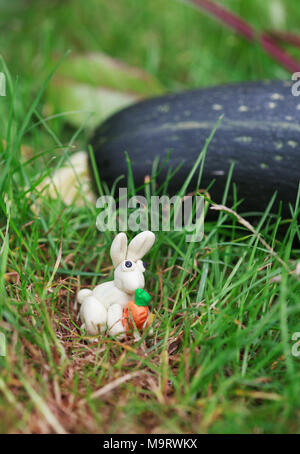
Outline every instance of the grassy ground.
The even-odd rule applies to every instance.
[[[44,101],[42,87],[52,65],[50,57],[68,50],[101,50],[151,72],[159,78],[168,91],[231,81],[267,78],[286,78],[288,74],[259,49],[250,46],[185,4],[169,0],[161,0],[159,9],[154,1],[118,0],[109,3],[97,0],[50,2],[0,2],[1,33],[0,46],[11,75],[7,98],[0,98],[0,135],[10,143],[0,151],[0,233],[1,239],[0,282],[1,331],[6,334],[8,355],[0,358],[0,432],[104,432],[109,433],[148,432],[252,433],[299,432],[300,399],[298,389],[300,374],[300,359],[291,355],[292,333],[300,331],[299,308],[300,281],[289,271],[295,268],[299,250],[293,241],[297,234],[297,212],[284,221],[263,213],[256,229],[277,253],[273,254],[258,236],[222,211],[217,222],[206,222],[204,241],[188,245],[182,232],[158,233],[155,245],[147,258],[146,287],[152,295],[152,310],[156,315],[153,337],[122,343],[108,336],[93,344],[87,344],[78,327],[75,295],[80,287],[91,286],[113,276],[108,251],[112,236],[99,234],[95,228],[96,208],[86,201],[82,207],[66,207],[59,198],[51,201],[43,196],[39,215],[33,213],[31,206],[37,196],[36,186],[50,172],[53,159],[63,147],[66,153],[85,144],[85,133],[71,130],[61,118],[31,127],[40,120]],[[258,27],[275,25],[291,30],[299,23],[298,0],[289,1],[285,16],[270,14],[270,2],[232,0],[226,3]],[[27,158],[19,146],[28,143],[34,150],[34,157]],[[277,232],[280,222],[288,227],[284,236]],[[271,281],[276,276],[281,276],[280,282]]]

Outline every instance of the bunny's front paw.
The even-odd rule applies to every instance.
[[[123,313],[123,309],[121,305],[119,304],[113,304],[108,308],[108,312],[107,323],[109,329],[109,333],[114,336],[118,336],[119,338],[123,338],[125,335],[125,329],[122,322]]]

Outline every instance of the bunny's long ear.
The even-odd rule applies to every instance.
[[[153,232],[149,231],[144,231],[135,236],[129,244],[128,249],[127,255],[127,259],[131,260],[135,262],[143,257],[150,249],[154,243],[155,239],[155,236]]]
[[[125,261],[127,250],[127,242],[128,244],[126,233],[122,232],[115,237],[113,241],[110,249],[110,253],[114,267],[117,267],[124,259]]]

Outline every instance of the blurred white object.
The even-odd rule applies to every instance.
[[[74,203],[79,206],[84,205],[84,198],[92,203],[96,203],[96,197],[92,189],[91,179],[89,171],[88,157],[88,153],[84,151],[80,151],[70,156],[70,158],[66,161],[65,166],[55,171],[53,175],[47,177],[37,186],[37,190],[51,198],[56,199],[58,194],[66,205],[70,205]]]
[[[269,2],[270,20],[271,23],[273,28],[280,29],[285,28],[286,22],[286,15],[284,3],[280,0],[273,0]]]

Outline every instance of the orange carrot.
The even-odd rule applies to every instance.
[[[150,300],[150,296],[145,290],[141,289],[137,289],[135,293],[135,300],[129,301],[123,311],[123,317],[122,321],[123,325],[127,331],[134,328],[134,323],[137,329],[142,329],[149,316],[150,312],[148,306]]]

